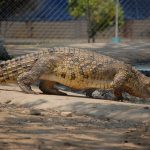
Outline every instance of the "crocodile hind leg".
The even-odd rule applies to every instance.
[[[37,92],[35,92],[31,89],[31,85],[41,77],[41,76],[49,71],[54,69],[54,58],[52,57],[47,57],[45,56],[44,58],[44,56],[38,60],[31,69],[31,70],[22,74],[18,76],[17,81],[18,84],[21,89],[26,93],[30,94],[34,94]]]
[[[55,83],[55,82],[45,80],[41,80],[39,85],[39,89],[45,94],[56,95],[67,95],[67,94],[60,91],[54,87]]]
[[[126,81],[127,81],[128,77],[128,72],[124,71],[121,71],[117,74],[116,75],[113,82],[112,86],[114,90],[115,100],[119,100],[123,101],[123,98],[122,93],[124,90],[123,89],[125,88],[123,88]]]

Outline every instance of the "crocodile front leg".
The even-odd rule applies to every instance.
[[[60,91],[53,86],[57,83],[56,82],[45,80],[41,80],[39,85],[39,89],[45,94],[56,95],[68,95],[65,93]]]
[[[31,72],[26,72],[22,74],[17,78],[17,82],[19,86],[22,90],[23,91],[28,94],[39,94],[37,93],[36,92],[32,90],[31,85],[32,84],[39,78],[37,76],[33,76],[32,72],[30,71]]]
[[[53,70],[54,67],[53,63],[54,65],[54,59],[50,57],[45,56],[44,58],[44,56],[37,61],[29,72],[26,72],[22,74],[19,77],[18,75],[17,82],[18,84],[21,89],[26,93],[30,94],[34,94],[37,93],[33,91],[31,87],[32,84],[40,78],[40,76],[41,76],[51,70]]]

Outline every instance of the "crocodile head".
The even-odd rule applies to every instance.
[[[150,80],[146,80],[145,82],[144,80],[142,84],[141,82],[141,84],[137,89],[135,93],[135,96],[137,96],[141,98],[150,98]]]
[[[146,77],[147,76],[142,76],[142,78],[139,77],[137,80],[137,77],[135,81],[134,79],[129,81],[131,82],[126,85],[128,86],[125,86],[125,91],[131,95],[136,97],[143,98],[150,98],[150,78]]]
[[[134,75],[132,79],[133,80],[130,80],[129,86],[131,90],[130,89],[129,94],[131,93],[131,95],[142,98],[150,98],[150,77],[145,76],[145,75],[140,72],[136,70],[134,70]]]

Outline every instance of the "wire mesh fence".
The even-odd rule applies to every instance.
[[[31,42],[37,41],[39,42],[60,43],[73,42],[77,43],[84,42],[94,42],[111,41],[113,37],[118,38],[122,40],[129,39],[150,39],[150,0],[133,0],[135,1],[127,0],[41,0],[6,0],[8,1],[2,0],[0,2],[0,33],[1,37],[7,41],[17,41],[21,40]]]

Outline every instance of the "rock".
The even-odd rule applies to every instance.
[[[72,112],[61,112],[61,116],[68,117],[72,117]]]
[[[5,46],[4,48],[4,44],[3,40],[0,39],[0,60],[6,60],[11,59],[11,58],[6,50]]]

